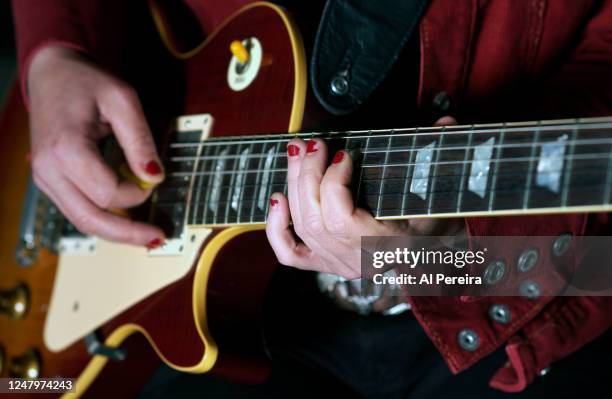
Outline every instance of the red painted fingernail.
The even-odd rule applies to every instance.
[[[157,176],[155,175],[159,175],[163,172],[162,171],[161,167],[158,162],[154,161],[149,161],[145,166],[145,171],[150,175]]]
[[[295,156],[299,155],[300,149],[298,146],[291,144],[289,144],[287,148],[288,155],[291,156]]]
[[[317,147],[316,149],[317,142],[313,140],[310,140],[307,145],[307,153],[312,153],[317,151],[318,149]]]
[[[343,160],[344,156],[344,151],[338,151],[335,155],[332,161],[332,164],[336,164],[341,162]]]
[[[150,250],[154,249],[158,247],[162,244],[162,240],[160,238],[157,238],[153,239],[145,246]]]
[[[279,201],[277,199],[271,198],[270,201],[270,206],[273,207],[277,205]]]

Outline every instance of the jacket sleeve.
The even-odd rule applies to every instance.
[[[486,109],[484,113],[498,120],[504,119],[502,115],[494,115],[500,112],[504,114],[511,113],[515,120],[528,120],[575,117],[605,116],[612,115],[612,23],[612,0],[595,1],[574,41],[575,45],[566,52],[553,59],[557,66],[553,68],[536,84],[529,89],[524,88],[510,96],[504,96],[497,101],[488,101],[492,109]],[[544,216],[536,218],[531,217],[528,224],[524,218],[517,217],[515,222],[501,223],[485,218],[467,218],[468,230],[476,235],[485,233],[503,235],[554,235],[564,232],[580,235],[601,228],[598,223],[608,218],[592,216],[588,218],[584,215],[571,215],[567,216]],[[555,40],[555,29],[545,29],[542,35],[540,48],[548,48],[545,42]],[[550,54],[542,54],[541,57],[550,57]],[[482,113],[483,107],[476,107]]]
[[[556,69],[551,71],[549,77],[544,79],[540,88],[527,104],[543,110],[546,114],[564,116],[606,116],[612,114],[612,1],[608,0],[594,1],[587,19],[583,25],[583,29],[576,39],[576,46],[565,54],[560,55],[561,61]],[[555,40],[553,29],[549,29],[547,34],[543,34],[542,41],[551,41]]]
[[[503,106],[514,107],[519,119],[527,120],[531,119],[606,116],[612,115],[612,22],[612,0],[595,1],[573,47],[567,53],[560,55],[558,66],[529,90],[521,90],[518,95],[510,96]],[[522,327],[523,333],[512,338],[505,347],[510,360],[494,375],[490,386],[509,392],[521,391],[537,377],[539,371],[546,368],[553,362],[563,358],[587,344],[612,326],[610,315],[610,298],[585,296],[556,298],[543,309],[543,313]],[[557,216],[512,217],[502,221],[490,218],[467,218],[466,222],[469,232],[474,235],[558,235],[564,233],[575,235],[609,235],[610,229],[609,213],[594,214],[576,214]],[[566,331],[562,328],[575,313],[578,308],[585,315]],[[578,266],[584,254],[579,248],[575,248],[575,253],[571,254],[574,268]],[[554,40],[554,27],[542,36],[542,40]],[[519,253],[524,249],[512,249],[508,252]],[[541,248],[542,252],[550,252],[550,248]],[[502,101],[493,103],[499,105]]]
[[[27,88],[26,81],[29,65],[35,54],[41,49],[50,45],[62,46],[82,52],[112,70],[118,68],[122,53],[128,19],[128,8],[127,3],[134,3],[120,0],[13,0],[12,4],[17,46],[19,71],[23,96],[27,100]],[[144,0],[137,1],[144,4]]]

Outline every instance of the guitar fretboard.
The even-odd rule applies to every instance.
[[[367,209],[377,218],[396,218],[539,213],[602,210],[610,209],[612,180],[612,119],[595,118],[565,121],[367,131],[299,134],[306,140],[317,136],[328,141],[331,155],[338,149],[346,149],[356,155],[354,192],[358,204]],[[223,225],[264,223],[267,217],[270,195],[275,192],[286,192],[287,142],[297,135],[277,135],[224,138],[199,141],[199,132],[179,132],[168,148],[166,164],[167,180],[156,190],[155,205],[157,218],[171,219],[175,225]]]

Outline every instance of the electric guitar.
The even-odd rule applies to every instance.
[[[355,169],[355,198],[378,219],[482,216],[609,211],[612,207],[612,117],[485,125],[308,133],[318,116],[306,106],[307,73],[305,51],[297,28],[283,9],[263,1],[241,8],[195,49],[182,53],[173,41],[168,22],[154,1],[150,4],[162,40],[175,60],[181,64],[183,87],[181,109],[162,145],[166,180],[156,188],[149,205],[151,221],[165,228],[170,238],[165,246],[152,250],[108,242],[97,238],[54,231],[48,247],[25,257],[28,267],[19,267],[12,256],[19,220],[16,199],[25,195],[27,168],[10,168],[21,163],[27,152],[25,111],[17,102],[10,102],[3,121],[2,148],[12,148],[3,152],[0,176],[5,191],[0,203],[0,216],[7,227],[2,229],[0,281],[1,290],[0,340],[3,375],[38,377],[57,376],[78,378],[74,395],[103,396],[116,395],[117,381],[121,381],[122,396],[133,396],[158,364],[158,358],[175,369],[191,373],[211,372],[240,381],[257,382],[267,378],[268,368],[261,338],[262,299],[277,263],[263,233],[271,193],[286,190],[286,144],[292,137],[322,137],[335,149],[345,148],[360,154]]]

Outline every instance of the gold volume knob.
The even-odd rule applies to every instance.
[[[250,55],[248,49],[243,45],[242,41],[238,40],[236,40],[230,43],[230,50],[232,53],[237,59],[240,64],[244,64],[250,59]]]
[[[40,377],[41,365],[41,361],[39,353],[36,349],[30,349],[22,355],[12,358],[9,365],[9,373],[10,377],[29,379],[34,379]]]
[[[30,305],[29,296],[29,290],[25,284],[20,283],[13,288],[8,290],[0,290],[0,314],[6,315],[12,319],[22,319],[26,315]]]

